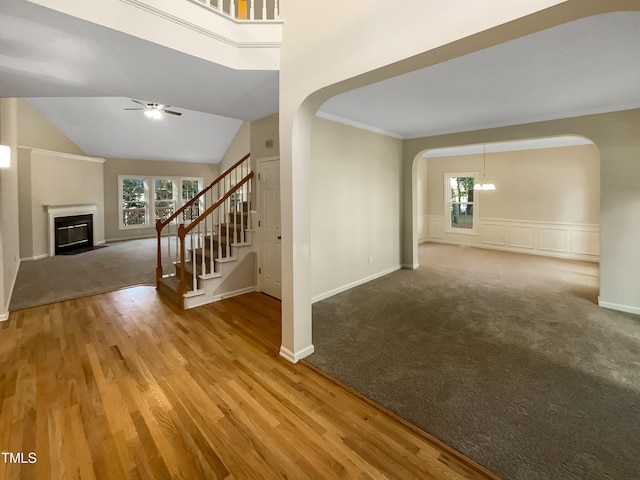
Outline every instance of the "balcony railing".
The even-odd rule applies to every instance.
[[[252,21],[256,20],[265,21],[275,21],[279,20],[279,0],[187,0],[199,4],[218,13],[237,20],[245,20]]]

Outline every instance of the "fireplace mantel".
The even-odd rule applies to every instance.
[[[78,215],[97,215],[98,207],[96,204],[67,204],[65,205],[45,205],[45,209],[48,214],[49,224],[49,233],[48,238],[49,256],[55,256],[55,218]]]

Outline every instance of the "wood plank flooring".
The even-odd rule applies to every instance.
[[[294,366],[277,356],[280,340],[280,302],[257,292],[184,312],[163,301],[152,287],[137,287],[15,312],[0,327],[0,451],[14,453],[0,457],[0,478],[11,479],[272,479],[394,478],[403,479],[487,479],[496,477],[302,362]]]

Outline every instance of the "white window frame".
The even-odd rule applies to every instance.
[[[182,194],[182,180],[197,180],[200,192],[204,187],[204,177],[186,177],[166,176],[160,175],[156,176],[140,175],[118,175],[118,202],[117,206],[119,230],[144,229],[155,227],[155,180],[171,180],[174,185],[174,192],[175,210],[178,210],[183,205]],[[144,180],[146,204],[145,220],[144,224],[130,225],[125,225],[123,221],[123,181],[127,179],[140,180]]]
[[[452,172],[444,174],[444,198],[445,233],[451,233],[469,235],[478,235],[479,203],[479,199],[478,192],[474,191],[474,197],[472,202],[467,203],[473,205],[473,229],[461,228],[452,226],[451,221],[451,205],[456,202],[451,202],[450,187],[451,178],[466,177],[473,177],[475,184],[479,176],[478,172]]]

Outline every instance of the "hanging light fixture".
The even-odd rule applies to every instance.
[[[483,144],[483,180],[482,184],[478,183],[474,184],[474,190],[496,190],[495,184],[491,182],[486,183],[486,144]]]

